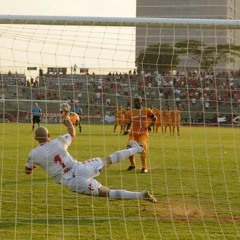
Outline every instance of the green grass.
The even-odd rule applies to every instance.
[[[155,205],[148,202],[135,200],[121,201],[102,198],[84,196],[73,193],[57,184],[41,169],[37,168],[32,175],[25,175],[24,168],[29,151],[36,145],[30,124],[0,124],[0,239],[43,239],[57,240],[62,239],[70,240],[77,239],[112,239],[116,240],[121,239],[164,239],[168,240],[175,239],[240,239],[240,156],[239,152],[240,132],[239,128],[197,127],[181,127],[181,137],[157,135],[150,134],[150,145],[148,162],[150,171],[147,175],[139,173],[141,167],[139,157],[137,155],[137,170],[132,172],[125,171],[129,164],[127,160],[118,165],[112,166],[97,178],[102,184],[114,189],[121,188],[134,191],[149,189],[158,198],[159,203]],[[127,137],[113,134],[113,125],[88,125],[84,124],[82,134],[78,134],[69,151],[80,161],[93,157],[104,157],[117,150],[125,148]],[[53,138],[65,132],[65,127],[61,125],[47,125]]]

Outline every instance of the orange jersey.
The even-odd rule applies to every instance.
[[[163,115],[164,117],[163,116],[164,122],[165,127],[167,124],[167,126],[171,124],[172,121],[171,116],[172,115],[170,110],[166,110],[168,111],[164,111]]]
[[[181,114],[182,112],[180,110],[176,109],[172,111],[172,123],[176,125],[179,125],[181,121]]]
[[[80,120],[78,114],[74,112],[70,112],[70,115],[69,116],[71,121],[74,126],[77,126]]]
[[[156,116],[156,115],[159,110],[156,108],[152,108],[152,111],[155,116]]]
[[[153,115],[154,116],[153,112],[150,108],[146,108],[144,107],[140,109],[131,109],[130,112],[131,125],[130,134],[137,134],[144,133],[148,133],[148,127],[152,120]]]
[[[131,117],[130,119],[130,109],[125,109],[124,114],[124,125],[127,125],[130,121]]]
[[[116,125],[123,125],[124,115],[124,109],[123,108],[119,108],[117,109],[116,109],[114,113],[116,119],[115,123],[116,121]]]
[[[157,126],[161,126],[163,123],[163,110],[161,109],[155,109],[154,114],[156,117],[156,121],[155,125]]]

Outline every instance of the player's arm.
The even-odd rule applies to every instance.
[[[152,121],[152,123],[155,123],[157,119],[156,115],[154,114],[153,113],[150,117],[150,118]]]
[[[123,134],[124,135],[130,134],[129,133],[132,123],[130,120],[127,124],[126,128]]]
[[[75,129],[72,122],[71,123],[70,116],[70,107],[69,105],[65,103],[60,106],[60,111],[62,119],[63,118],[65,125],[67,128],[69,134],[74,138],[76,135]]]
[[[150,116],[149,117],[151,120],[151,124],[150,122],[149,126],[154,126],[157,119],[156,115],[152,112]]]
[[[36,167],[36,164],[35,166],[33,162],[32,158],[33,160],[32,152],[31,152],[28,157],[27,164],[26,162],[25,169],[25,173],[27,174],[31,174],[32,172]]]
[[[33,166],[33,168],[31,168],[25,167],[25,173],[27,174],[31,174],[32,172],[36,167],[37,166]]]
[[[65,124],[67,128],[69,134],[74,138],[76,135],[75,129],[70,119],[69,114],[68,114],[67,118],[65,115],[64,120]]]

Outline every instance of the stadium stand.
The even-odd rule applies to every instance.
[[[150,73],[146,74],[133,72],[125,73],[110,73],[106,75],[84,74],[86,75],[68,75],[54,76],[46,74],[39,77],[39,82],[36,82],[32,79],[27,79],[24,74],[0,74],[2,92],[5,99],[18,100],[16,109],[16,102],[12,101],[1,102],[1,107],[4,105],[6,111],[20,121],[26,121],[28,112],[31,107],[29,103],[20,99],[49,100],[40,105],[43,112],[47,114],[55,114],[58,109],[58,103],[50,100],[58,100],[67,101],[70,103],[78,102],[84,113],[83,121],[91,119],[99,119],[107,113],[111,114],[117,106],[127,107],[131,105],[131,96],[138,95],[143,96],[146,106],[151,107],[175,108],[179,104],[183,110],[182,124],[216,124],[219,117],[226,117],[226,124],[231,124],[232,118],[240,114],[240,87],[239,83],[240,75],[240,71],[212,73],[203,72],[199,73],[192,71],[186,72],[178,72],[174,75],[168,73],[162,74]]]

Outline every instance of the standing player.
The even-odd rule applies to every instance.
[[[34,131],[35,125],[35,123],[37,123],[39,128],[40,124],[41,118],[41,115],[42,111],[38,104],[39,103],[35,103],[35,105],[32,109],[32,131]]]
[[[166,137],[167,135],[167,130],[169,127],[170,136],[172,133],[172,117],[171,119],[172,112],[170,107],[167,108],[167,109],[163,111],[163,118],[164,132]]]
[[[181,116],[182,112],[179,107],[176,107],[172,112],[172,132],[174,136],[175,132],[175,127],[177,131],[177,135],[180,136],[180,130]]]
[[[151,129],[154,135],[156,132],[156,121],[154,122],[152,122],[150,127],[149,130]],[[157,117],[158,109],[152,106],[151,109],[154,115]]]
[[[141,199],[149,201],[153,203],[157,202],[156,198],[151,195],[148,191],[138,192],[134,192],[123,190],[124,189],[113,190],[101,185],[94,177],[98,176],[102,170],[112,164],[118,163],[130,156],[143,151],[143,149],[134,141],[129,142],[131,148],[115,152],[109,155],[106,159],[98,158],[92,158],[83,162],[78,162],[67,150],[76,134],[75,129],[69,117],[70,107],[67,103],[61,106],[61,115],[66,125],[68,133],[65,134],[53,140],[50,140],[50,134],[45,127],[40,127],[35,130],[35,139],[41,144],[29,152],[28,160],[25,167],[25,173],[30,174],[38,166],[42,167],[56,182],[66,187],[71,191],[86,195],[104,197],[108,197],[114,199]]]
[[[130,114],[131,110],[129,106],[124,110],[124,117],[123,126],[124,124],[123,129],[124,127],[123,135],[125,135],[125,131],[126,133],[128,131],[127,127],[128,129],[128,124],[130,121]]]
[[[149,136],[148,129],[152,122],[155,122],[156,118],[154,114],[150,108],[144,107],[142,105],[142,97],[138,96],[134,98],[134,106],[135,107],[130,110],[130,121],[128,126],[129,136],[128,142],[127,146],[130,147],[131,140],[135,140],[139,145],[143,147],[144,151],[140,153],[140,155],[142,166],[141,173],[146,173],[148,172],[147,165],[147,156]],[[135,169],[136,164],[134,155],[129,157],[130,163],[130,165],[127,170],[131,170]]]
[[[156,121],[154,126],[153,131],[155,134],[159,134],[158,133],[159,126],[161,128],[161,132],[163,135],[163,111],[161,105],[159,109],[156,108],[155,111],[153,111],[156,117]]]
[[[124,130],[124,108],[123,110],[122,106],[119,106],[114,112],[115,119],[114,132],[115,134],[118,124],[120,127],[120,134],[122,134]]]

